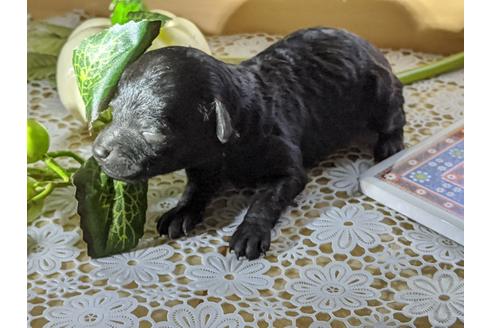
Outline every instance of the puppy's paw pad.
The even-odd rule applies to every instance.
[[[157,223],[157,229],[160,235],[168,235],[170,239],[175,239],[184,236],[188,235],[193,228],[200,222],[200,217],[195,212],[189,211],[184,208],[175,208],[161,216]]]
[[[235,253],[237,257],[245,256],[249,260],[258,259],[263,252],[264,255],[270,246],[271,230],[259,224],[255,224],[243,222],[236,230],[231,239],[229,245],[231,250]]]

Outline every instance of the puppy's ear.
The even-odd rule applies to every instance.
[[[232,125],[230,116],[223,103],[216,99],[213,104],[216,117],[216,133],[217,137],[222,144],[227,143],[229,139],[234,132]]]

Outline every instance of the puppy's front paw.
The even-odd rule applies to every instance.
[[[401,139],[401,138],[396,137],[383,141],[385,142],[378,142],[374,150],[374,157],[376,162],[379,162],[393,155],[403,149],[404,149],[404,145],[402,140]]]
[[[157,223],[157,229],[160,235],[168,235],[170,239],[175,239],[188,234],[201,220],[200,214],[185,207],[176,207],[167,212],[161,216]]]
[[[250,260],[259,258],[261,253],[266,253],[270,246],[271,233],[271,229],[263,225],[254,223],[243,222],[238,227],[232,237],[229,244],[231,250],[233,250],[237,257],[245,256]]]

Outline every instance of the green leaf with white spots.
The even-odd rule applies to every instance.
[[[160,31],[160,21],[145,21],[136,22],[130,21],[122,25],[115,25],[82,41],[78,48],[74,50],[72,61],[80,93],[86,106],[86,115],[91,128],[93,122],[97,120],[101,112],[106,110],[119,80],[125,68],[142,54],[151,44]]]

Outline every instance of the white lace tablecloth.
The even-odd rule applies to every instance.
[[[186,176],[181,171],[150,180],[148,217],[143,238],[136,251],[93,261],[87,256],[86,244],[82,241],[73,188],[57,190],[47,200],[42,218],[28,228],[28,323],[34,327],[192,327],[199,328],[252,327],[462,327],[464,318],[464,248],[358,192],[358,178],[372,163],[371,156],[356,149],[348,149],[328,157],[309,173],[310,181],[298,200],[298,206],[288,208],[272,233],[272,246],[266,257],[253,261],[238,260],[228,252],[228,240],[245,213],[248,201],[255,190],[227,191],[218,196],[208,208],[205,221],[192,237],[171,241],[156,234],[155,219],[176,204],[186,183]],[[444,128],[463,116],[463,70],[407,86],[404,90],[408,123],[405,129],[406,146],[413,145]],[[28,116],[37,119],[48,127],[52,138],[51,150],[69,149],[90,157],[90,138],[84,126],[62,107],[55,88],[47,81],[28,83]],[[278,39],[275,35],[255,34],[212,37],[208,39],[215,54],[237,57],[254,55]],[[433,61],[440,56],[403,50],[389,51],[385,52],[396,72]],[[55,21],[74,27],[84,15],[75,11]]]

